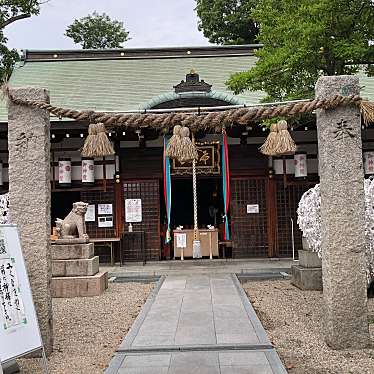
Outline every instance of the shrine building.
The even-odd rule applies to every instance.
[[[140,119],[137,129],[123,129],[107,133],[115,150],[115,156],[87,159],[82,157],[80,151],[87,136],[89,123],[51,116],[51,226],[55,226],[55,218],[63,218],[71,209],[73,202],[82,201],[90,204],[86,217],[87,232],[96,245],[101,262],[120,261],[165,260],[182,257],[177,245],[177,239],[186,247],[184,257],[190,257],[189,242],[194,222],[192,172],[191,164],[170,160],[170,174],[165,168],[165,144],[172,134],[142,125]],[[203,256],[242,258],[292,258],[302,246],[301,232],[298,228],[296,211],[300,198],[305,191],[319,182],[317,137],[315,114],[289,121],[289,131],[297,146],[296,154],[277,158],[264,156],[259,150],[270,131],[258,123],[249,123],[245,126],[234,124],[226,129],[227,149],[223,146],[223,134],[212,131],[198,131],[194,135],[198,149],[197,174],[197,214]],[[178,110],[219,110],[223,108],[236,108],[260,103],[265,93],[248,91],[236,96],[226,88],[225,83],[233,73],[247,70],[255,65],[257,45],[95,50],[23,51],[22,59],[17,64],[8,84],[12,87],[32,86],[48,88],[52,105],[79,110],[92,110],[113,113],[139,112],[172,112]],[[8,192],[7,110],[4,101],[0,108],[0,193]],[[364,169],[367,177],[374,173],[374,126],[362,127]],[[360,78],[361,96],[374,101],[374,79],[361,74]],[[139,234],[133,241],[124,243],[120,254],[121,237],[128,231]],[[171,233],[171,241],[166,244],[168,226]],[[226,216],[229,235],[224,238]],[[164,193],[167,185],[172,194]],[[178,232],[187,234],[177,238]]]

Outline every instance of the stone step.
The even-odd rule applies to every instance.
[[[94,256],[94,243],[88,243],[86,244],[51,244],[51,252],[52,260],[58,260],[79,259],[88,259]]]
[[[108,287],[108,272],[100,272],[92,276],[76,277],[53,277],[51,281],[51,291],[52,297],[57,298],[87,297],[98,296],[102,294]]]
[[[52,276],[60,277],[83,276],[88,276],[95,275],[99,270],[99,256],[95,256],[88,259],[82,259],[60,260],[52,260]]]

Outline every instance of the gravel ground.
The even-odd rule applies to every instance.
[[[53,299],[54,327],[55,340],[54,345],[54,351],[49,358],[49,368],[51,374],[101,374],[109,362],[114,352],[133,323],[153,286],[152,284],[129,283],[109,283],[109,288],[105,293],[97,297],[62,299]],[[35,374],[43,372],[39,359],[24,359],[18,360],[24,374]]]
[[[259,282],[247,282],[243,285],[263,325],[289,373],[296,374],[374,374],[374,349],[333,351],[324,343],[322,323],[323,316],[322,305],[322,292],[316,291],[302,291],[291,285],[289,281],[263,281]],[[374,299],[368,299],[369,319],[369,327],[373,344],[374,342]]]

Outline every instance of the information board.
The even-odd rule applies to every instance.
[[[4,362],[42,348],[43,346],[33,301],[29,282],[22,253],[18,231],[16,225],[0,225],[0,348],[1,361]]]

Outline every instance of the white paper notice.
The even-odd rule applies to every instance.
[[[113,227],[113,217],[111,216],[107,216],[103,217],[98,217],[98,227]]]
[[[98,204],[98,215],[111,215],[112,213],[112,204]]]
[[[247,207],[247,214],[250,214],[259,213],[259,205],[257,204],[248,204]]]
[[[184,233],[176,233],[176,244],[177,248],[186,248],[186,234]]]
[[[85,221],[88,222],[94,222],[95,220],[95,205],[88,205],[86,214],[85,215]]]
[[[125,199],[125,212],[126,222],[142,222],[142,208],[141,199]]]

